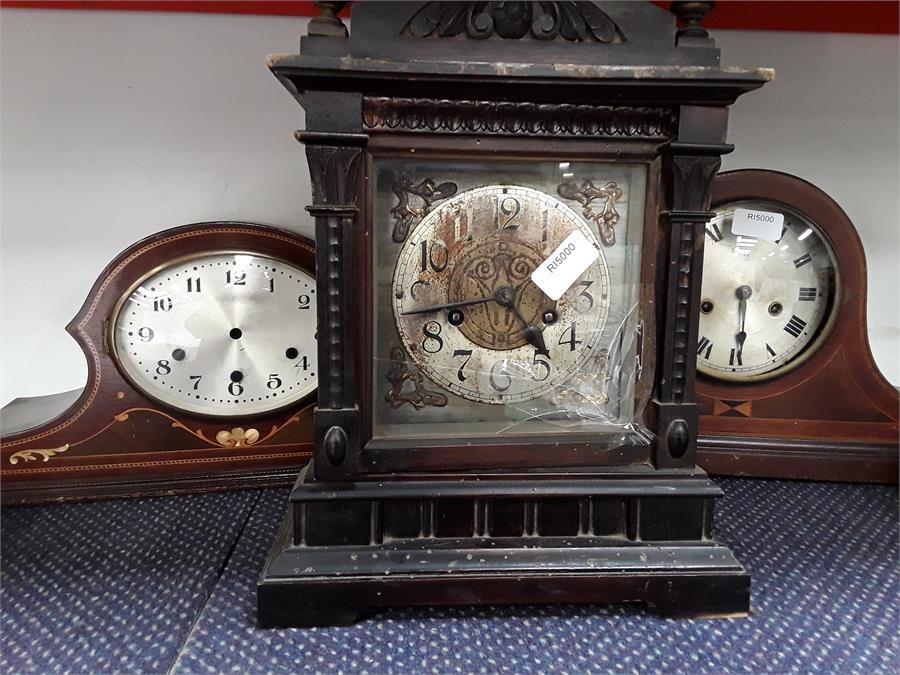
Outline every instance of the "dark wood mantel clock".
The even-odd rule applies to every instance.
[[[668,12],[649,3],[587,2],[364,3],[355,4],[350,36],[336,13],[344,3],[322,3],[298,54],[270,56],[270,68],[306,110],[306,130],[298,133],[310,164],[317,238],[319,385],[314,456],[291,491],[289,512],[258,584],[259,622],[264,626],[344,624],[375,608],[400,604],[645,602],[664,614],[721,615],[747,612],[751,579],[711,531],[713,502],[722,493],[696,465],[697,409],[694,391],[704,227],[709,218],[709,193],[725,144],[728,105],[771,78],[771,71],[719,67],[719,51],[697,22],[712,3],[682,3],[683,26]]]

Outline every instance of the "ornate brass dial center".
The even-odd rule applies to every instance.
[[[464,318],[458,329],[470,340],[485,348],[495,350],[508,350],[526,345],[525,324],[540,325],[543,313],[556,308],[555,303],[544,295],[531,281],[531,273],[544,260],[542,254],[526,242],[514,238],[514,234],[499,233],[484,239],[474,242],[461,251],[451,273],[448,285],[448,301],[452,303],[498,295],[504,302],[492,301],[464,308]],[[515,306],[525,323],[512,311]]]

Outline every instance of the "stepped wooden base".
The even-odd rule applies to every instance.
[[[431,605],[435,606],[564,603],[643,603],[664,616],[736,616],[749,612],[750,577],[728,548],[711,539],[712,498],[722,493],[701,471],[663,476],[621,476],[562,481],[397,482],[327,485],[298,481],[291,496],[291,507],[267,561],[258,586],[258,620],[261,627],[346,625],[373,611],[392,606]]]

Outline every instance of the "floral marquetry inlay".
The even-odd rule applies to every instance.
[[[13,465],[17,464],[21,460],[26,462],[36,460],[39,456],[43,462],[47,462],[51,458],[68,450],[71,445],[65,444],[56,448],[44,449],[31,449],[19,451],[13,454],[9,458],[9,463]]]

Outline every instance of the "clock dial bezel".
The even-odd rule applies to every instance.
[[[407,355],[424,375],[443,390],[474,402],[489,405],[506,405],[526,402],[547,394],[562,386],[590,360],[608,319],[610,304],[610,274],[605,255],[585,220],[561,200],[530,186],[506,184],[489,184],[466,190],[436,206],[413,227],[398,251],[391,286],[394,290],[392,310],[397,331]],[[484,375],[477,367],[469,368],[469,381],[475,381],[474,385],[465,387],[442,375],[437,354],[429,351],[427,358],[417,349],[411,330],[413,324],[436,324],[447,331],[442,341],[450,341],[456,333],[453,324],[445,319],[445,312],[422,316],[420,321],[402,319],[402,311],[409,301],[407,295],[399,296],[414,256],[423,234],[430,229],[432,233],[439,228],[445,212],[466,199],[481,199],[495,195],[499,191],[510,198],[526,199],[552,205],[560,219],[575,226],[570,231],[580,230],[597,248],[600,254],[598,260],[589,266],[590,274],[597,277],[590,282],[600,281],[595,290],[597,311],[592,313],[593,325],[588,325],[588,336],[583,338],[588,343],[562,371],[556,370],[557,363],[549,361],[553,367],[547,366],[547,377],[535,386],[515,394],[506,393],[509,388],[498,390],[478,386]],[[542,338],[552,351],[557,332],[567,332],[566,323],[577,313],[565,293],[558,301],[542,300],[555,315],[551,325],[541,321],[540,312],[524,310],[526,318],[542,328]],[[534,346],[528,346],[523,337],[507,348],[493,350],[485,344],[480,344],[466,331],[467,323],[454,326],[459,329],[460,346],[470,347],[467,360],[487,358],[489,354],[495,355],[495,361],[515,359],[517,352],[528,363],[528,352],[536,352]],[[491,245],[494,238],[499,248],[505,241],[508,246],[518,244],[529,254],[535,254],[530,245],[513,234],[503,235],[500,230],[474,240],[473,244],[448,244],[452,256],[461,249],[452,264],[462,265],[467,254]],[[536,254],[535,261],[546,257],[563,240],[558,237],[551,243],[547,243],[544,251]],[[527,281],[519,292],[539,296],[544,294]],[[473,307],[471,311],[463,309],[466,317],[482,308]],[[519,324],[515,323],[514,335],[521,333]],[[441,295],[449,293],[450,279]],[[451,269],[450,280],[457,273]],[[584,278],[587,271],[578,278]]]
[[[784,213],[786,220],[791,217],[803,227],[811,228],[814,236],[818,237],[830,264],[827,268],[827,282],[830,286],[828,297],[824,299],[824,305],[817,314],[823,317],[815,325],[813,335],[801,345],[793,355],[773,368],[764,371],[744,370],[728,371],[724,368],[712,368],[705,365],[698,351],[697,366],[698,375],[702,378],[718,382],[739,385],[758,383],[781,378],[803,365],[821,346],[828,338],[834,327],[839,305],[842,300],[841,285],[841,269],[833,246],[827,235],[816,221],[793,206],[772,198],[740,198],[712,204],[710,209],[716,213],[732,211],[737,208],[749,208],[755,210],[770,210]],[[710,259],[707,253],[703,261]]]
[[[781,172],[763,169],[742,169],[720,173],[714,181],[710,210],[724,204],[742,201],[765,201],[785,205],[815,224],[819,233],[829,244],[839,276],[836,280],[838,301],[833,304],[833,321],[830,330],[804,360],[782,376],[739,383],[711,378],[697,372],[697,392],[705,400],[728,400],[756,401],[786,394],[816,376],[819,371],[827,370],[835,359],[851,362],[862,360],[873,363],[866,331],[866,302],[857,295],[866,285],[866,264],[860,239],[847,215],[834,200],[806,180]],[[715,426],[705,421],[703,430],[725,428],[733,421],[741,419],[704,412],[705,420],[715,419]],[[779,433],[788,435],[791,429],[779,427]],[[860,345],[850,352],[843,345]],[[860,374],[860,382],[867,376]]]
[[[277,406],[260,411],[246,413],[242,412],[221,414],[191,410],[162,399],[134,378],[122,362],[117,341],[117,327],[119,316],[131,296],[143,283],[166,269],[170,269],[186,262],[210,256],[225,256],[242,255],[265,258],[287,266],[308,277],[314,288],[316,283],[315,271],[307,269],[303,265],[287,260],[284,256],[248,247],[224,247],[222,248],[204,248],[177,256],[164,262],[159,263],[134,281],[120,294],[107,318],[105,339],[112,362],[122,378],[141,395],[159,405],[178,414],[204,420],[215,421],[231,420],[240,421],[263,418],[280,414],[293,407],[299,407],[316,394],[318,387],[318,375],[313,377],[311,387],[308,391]],[[313,310],[311,316],[315,322],[317,312]]]

